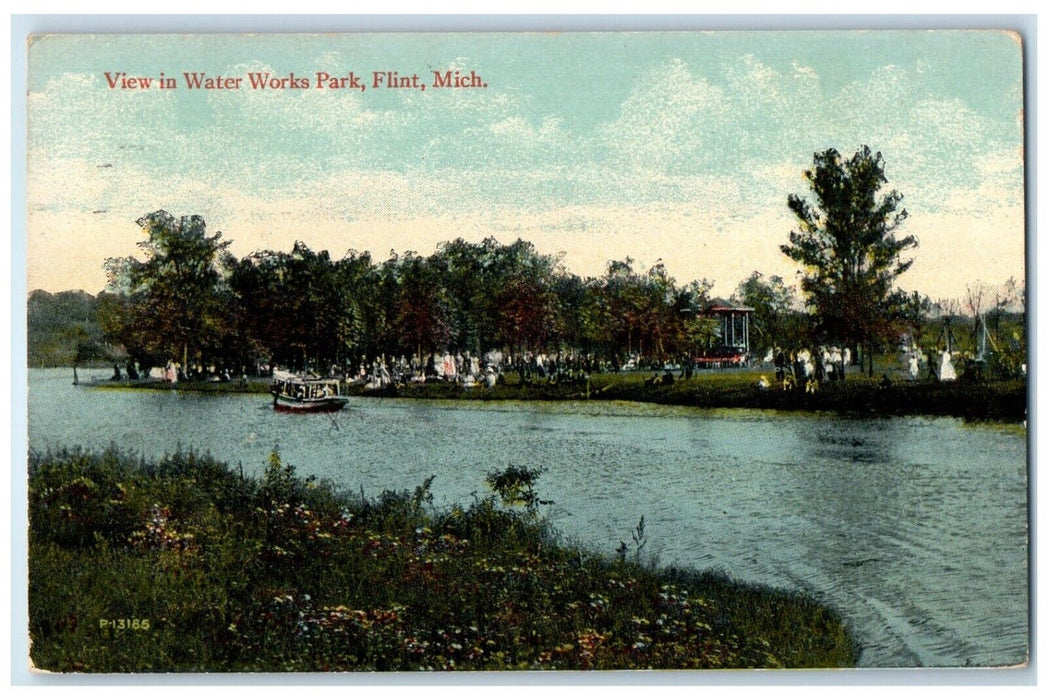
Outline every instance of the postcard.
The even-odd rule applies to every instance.
[[[824,31],[250,34],[36,34],[27,43],[28,665],[38,672],[391,672],[1026,667],[1030,651],[1023,37],[1010,31]]]

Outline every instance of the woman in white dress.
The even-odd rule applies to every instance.
[[[939,377],[940,381],[951,381],[956,380],[957,376],[951,360],[951,353],[948,351],[943,351],[941,356],[940,367],[940,373]]]

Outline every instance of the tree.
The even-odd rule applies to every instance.
[[[110,360],[111,349],[106,346],[102,330],[97,321],[98,299],[82,291],[67,291],[51,294],[41,290],[36,290],[29,294],[27,302],[27,341],[28,361],[30,366],[61,366],[89,361]]]
[[[501,347],[509,348],[515,352],[532,351],[537,352],[548,348],[554,339],[559,307],[553,289],[553,281],[557,274],[558,262],[556,257],[539,254],[532,243],[519,239],[513,243],[496,249],[491,261],[492,275],[489,280],[494,286],[492,290],[493,308],[491,314],[497,339]]]
[[[714,317],[707,315],[696,315],[687,319],[684,323],[684,331],[688,347],[693,352],[710,347],[720,338],[719,322]]]
[[[478,244],[468,242],[460,237],[450,242],[441,243],[431,259],[442,271],[453,317],[451,326],[454,330],[454,337],[450,338],[449,345],[457,350],[469,350],[478,355],[491,348],[494,333],[490,319],[493,308],[493,290],[495,286],[490,282],[493,251],[499,246],[494,239],[489,238]]]
[[[685,355],[692,356],[702,349],[708,348],[714,345],[720,334],[718,321],[705,312],[711,300],[709,294],[713,287],[713,282],[704,278],[690,283],[678,292],[674,305],[675,313],[680,320],[678,352]]]
[[[906,292],[899,290],[893,294],[891,302],[895,309],[902,325],[910,335],[912,345],[919,346],[922,342],[922,338],[933,308],[932,302],[928,296],[920,294],[918,291]]]
[[[642,280],[642,291],[645,309],[643,320],[644,336],[649,339],[649,349],[660,361],[666,358],[668,346],[673,350],[673,339],[680,334],[680,316],[675,311],[674,304],[678,296],[675,279],[668,274],[663,262],[659,259],[649,270],[647,274]]]
[[[642,333],[646,309],[642,278],[633,269],[634,260],[628,256],[624,261],[609,261],[603,280],[603,289],[607,300],[613,340],[619,348],[625,346],[627,355],[633,355],[635,350],[642,355],[644,347]]]
[[[762,349],[769,349],[782,344],[786,333],[786,322],[793,308],[794,302],[794,290],[787,286],[781,277],[776,275],[766,277],[755,270],[751,275],[739,284],[734,296],[737,301],[754,309],[752,325],[757,341],[754,345]]]
[[[423,258],[409,252],[400,261],[397,269],[401,295],[396,305],[395,325],[399,332],[399,347],[406,348],[422,357],[424,352],[446,349],[455,334],[454,315],[452,311],[453,301],[444,286],[438,259]]]
[[[853,347],[862,346],[872,376],[872,353],[875,346],[894,329],[888,301],[896,278],[910,267],[912,260],[903,260],[902,253],[918,244],[914,236],[896,237],[895,232],[909,215],[900,206],[903,196],[895,190],[880,195],[881,188],[887,183],[882,155],[864,146],[847,161],[833,148],[814,154],[814,167],[804,173],[814,197],[814,203],[792,193],[788,198],[788,206],[798,219],[799,229],[790,233],[790,244],[781,246],[782,253],[804,266],[802,287],[817,318],[817,329],[824,338]]]
[[[217,351],[229,326],[228,309],[223,268],[232,265],[232,257],[226,252],[229,242],[221,240],[221,232],[208,237],[204,219],[196,215],[177,218],[161,210],[142,217],[136,222],[149,238],[138,245],[146,251],[147,258],[144,262],[133,258],[111,259],[107,261],[110,290],[125,298],[126,305],[112,307],[111,312],[122,312],[122,318],[112,318],[112,325],[128,349],[138,345],[148,358],[180,359],[184,367],[199,354]]]

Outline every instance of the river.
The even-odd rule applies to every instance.
[[[1025,431],[999,426],[969,426],[956,419],[927,417],[846,419],[830,415],[711,410],[606,402],[441,402],[356,398],[338,415],[297,416],[275,413],[266,397],[255,395],[206,395],[161,391],[115,391],[72,386],[70,370],[29,370],[29,447],[38,451],[67,446],[102,448],[112,444],[150,457],[191,447],[258,475],[273,448],[303,476],[312,474],[373,496],[385,489],[412,489],[432,474],[435,505],[466,504],[486,492],[484,474],[512,464],[546,469],[537,486],[541,496],[555,501],[546,512],[563,535],[593,550],[612,554],[644,515],[648,540],[643,555],[656,554],[659,562],[722,571],[740,580],[807,592],[839,610],[863,647],[859,665],[870,667],[1003,666],[1025,662],[1028,646],[1028,475]]]

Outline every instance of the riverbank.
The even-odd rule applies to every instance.
[[[420,399],[499,401],[618,400],[709,408],[738,408],[786,411],[825,411],[848,415],[921,415],[958,417],[966,420],[1020,423],[1026,419],[1027,386],[1024,380],[938,382],[926,380],[910,382],[898,378],[883,386],[881,377],[870,378],[854,373],[843,382],[825,382],[810,392],[801,387],[784,390],[771,373],[756,371],[705,371],[687,379],[674,378],[673,383],[651,382],[662,375],[637,372],[595,374],[585,381],[552,383],[542,380],[522,384],[515,373],[510,373],[494,388],[440,382],[406,385],[370,390],[361,385],[344,387],[344,393],[356,396],[391,396]],[[182,383],[107,381],[84,385],[97,387],[191,391],[205,393],[269,393],[268,380],[250,379],[246,381]],[[770,375],[772,381],[764,391],[757,388],[759,380]]]
[[[246,671],[807,668],[854,666],[858,653],[838,615],[805,596],[741,584],[718,575],[655,567],[645,561],[643,523],[638,524],[633,543],[619,552],[592,553],[565,544],[541,517],[534,472],[514,468],[489,476],[488,485],[499,494],[437,512],[430,505],[428,482],[411,492],[386,492],[375,498],[343,494],[310,478],[301,478],[274,456],[260,481],[247,478],[210,459],[183,453],[150,463],[112,453],[87,454],[74,452],[30,458],[29,608],[34,666],[55,671],[116,672],[153,671]]]
[[[1026,381],[942,382],[924,380],[912,382],[895,380],[885,385],[880,377],[870,378],[853,373],[844,382],[823,382],[810,392],[801,387],[785,389],[770,376],[770,386],[761,391],[757,383],[768,373],[752,372],[707,375],[670,384],[650,384],[643,378],[606,375],[593,384],[591,394],[601,398],[709,408],[740,408],[788,411],[826,411],[849,415],[917,415],[948,416],[974,420],[1018,423],[1026,419]]]

